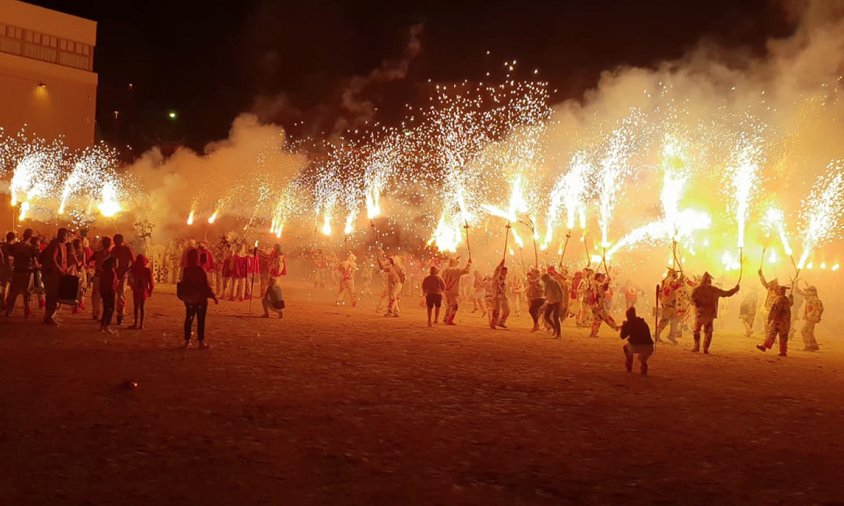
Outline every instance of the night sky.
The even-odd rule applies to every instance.
[[[147,0],[140,2],[104,0],[31,1],[99,22],[95,66],[99,74],[98,137],[116,145],[133,145],[135,154],[155,144],[186,145],[198,149],[209,141],[225,137],[232,119],[242,112],[257,112],[262,120],[281,124],[296,136],[329,133],[341,114],[341,95],[353,76],[365,76],[387,59],[402,59],[411,27],[421,23],[421,52],[412,60],[405,78],[369,87],[361,94],[379,107],[378,120],[388,124],[401,117],[402,104],[419,98],[418,83],[484,79],[486,72],[499,73],[504,60],[519,60],[518,77],[531,78],[534,67],[540,69],[539,77],[550,82],[555,101],[576,97],[596,84],[601,71],[621,65],[647,66],[680,56],[704,37],[729,47],[760,53],[768,37],[788,34],[792,28],[773,0],[531,1],[379,1],[357,2],[333,0],[268,1],[240,0],[221,8],[208,1]],[[169,110],[178,111],[177,121],[166,118]]]

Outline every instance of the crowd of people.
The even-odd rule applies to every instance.
[[[518,267],[512,273],[504,258],[487,273],[475,268],[471,257],[462,263],[459,256],[429,255],[425,260],[406,254],[389,255],[379,247],[360,263],[356,254],[348,250],[342,260],[335,254],[317,250],[310,252],[314,288],[336,289],[335,304],[354,307],[365,297],[376,299],[375,311],[391,318],[400,317],[402,297],[419,298],[419,304],[427,309],[427,325],[456,325],[459,308],[471,306],[473,313],[481,312],[490,329],[506,329],[512,312],[518,315],[525,309],[532,320],[531,332],[547,331],[555,340],[562,337],[564,320],[589,330],[589,337],[596,338],[604,325],[630,341],[624,347],[629,370],[633,355],[639,354],[643,372],[647,371],[648,343],[666,342],[676,344],[686,330],[691,329],[694,352],[709,353],[722,300],[739,293],[739,284],[729,289],[718,287],[709,273],[689,277],[680,269],[670,268],[656,288],[654,314],[657,320],[652,338],[648,323],[636,313],[637,304],[645,292],[629,281],[619,286],[615,270],[588,267],[572,272],[562,265]],[[113,333],[112,324],[122,326],[126,318],[127,294],[131,293],[133,312],[132,329],[145,329],[145,301],[153,295],[156,279],[177,284],[177,295],[185,304],[185,346],[190,348],[194,321],[199,347],[206,347],[205,328],[208,300],[245,301],[258,294],[265,319],[272,313],[283,319],[285,305],[281,280],[287,273],[287,262],[279,244],[265,249],[223,236],[212,249],[205,241],[183,240],[167,252],[165,264],[154,270],[144,254],[135,254],[120,233],[91,241],[84,235],[76,236],[61,228],[50,241],[27,228],[20,236],[10,231],[1,244],[0,287],[6,317],[11,316],[20,299],[24,316],[30,317],[36,305],[43,310],[43,324],[59,326],[58,308],[66,305],[74,312],[84,311],[90,301],[92,319],[98,321],[102,332]],[[756,348],[765,352],[779,342],[779,355],[787,356],[788,342],[796,333],[796,320],[803,319],[801,332],[806,352],[820,349],[813,333],[825,310],[815,287],[793,281],[790,286],[767,280],[760,268],[759,282],[766,295],[761,305],[754,289],[741,302],[739,317],[748,338],[752,338],[756,321],[762,321],[763,340]],[[627,319],[619,325],[613,315],[623,308]],[[373,281],[378,276],[382,282],[380,295],[374,292]]]
[[[134,253],[122,234],[98,237],[92,243],[85,234],[75,235],[61,227],[51,241],[27,228],[19,235],[10,231],[0,245],[0,298],[3,302],[3,315],[10,318],[20,301],[24,318],[30,318],[35,308],[43,309],[43,324],[53,326],[60,326],[59,307],[66,306],[74,313],[85,310],[90,301],[91,318],[98,323],[101,332],[115,334],[112,325],[123,326],[126,318],[127,296],[131,294],[134,321],[129,329],[144,330],[146,301],[153,295],[156,277],[146,255]],[[200,348],[208,348],[205,338],[205,323],[209,299],[218,302],[216,293],[229,294],[230,300],[251,298],[257,276],[265,318],[271,310],[283,318],[284,301],[278,279],[286,273],[286,261],[278,244],[268,251],[259,250],[256,246],[249,256],[243,255],[244,244],[228,244],[223,238],[217,261],[205,242],[188,241],[182,251],[178,264],[170,266],[171,279],[177,286],[177,295],[185,304],[184,347],[190,347],[194,320],[198,329],[195,334]],[[252,273],[252,283],[246,283],[244,273]]]

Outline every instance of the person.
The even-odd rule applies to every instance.
[[[793,303],[793,297],[786,294],[787,287],[783,286],[777,286],[777,295],[771,306],[767,316],[766,339],[762,344],[757,345],[757,349],[763,352],[772,348],[775,341],[779,336],[779,356],[783,357],[787,357],[787,347],[791,322],[791,310]]]
[[[530,268],[527,274],[527,283],[526,294],[529,304],[529,313],[533,322],[533,328],[531,332],[535,332],[539,330],[539,318],[542,307],[546,303],[545,295],[545,291],[543,287],[539,270],[535,266]]]
[[[824,306],[818,295],[816,287],[807,285],[804,291],[796,287],[794,290],[804,297],[803,312],[803,316],[804,324],[801,330],[801,335],[804,342],[804,351],[818,351],[819,347],[814,334],[815,325],[821,322],[824,310]]]
[[[713,335],[714,327],[714,320],[717,319],[719,299],[733,296],[740,288],[738,284],[730,290],[726,291],[712,285],[713,277],[706,271],[702,277],[698,286],[692,291],[691,299],[695,306],[695,321],[693,334],[694,340],[694,345],[693,352],[700,352],[701,329],[705,336],[703,347],[703,353],[708,355]]]
[[[209,298],[214,300],[215,304],[219,302],[209,283],[205,272],[199,264],[199,257],[198,252],[195,248],[188,252],[186,259],[186,266],[183,272],[180,293],[186,309],[184,325],[184,348],[191,348],[191,330],[195,319],[197,323],[197,334],[198,344],[201,349],[205,349],[209,347],[205,340],[205,334],[206,318]]]
[[[643,376],[647,375],[648,371],[648,360],[652,355],[654,351],[654,344],[648,324],[643,318],[637,316],[635,306],[631,306],[626,311],[626,319],[622,324],[620,330],[620,336],[621,340],[628,339],[623,348],[625,356],[625,366],[628,373],[632,372],[632,368],[635,355],[638,355],[640,363],[640,371]]]
[[[82,238],[76,237],[70,242],[69,251],[69,258],[68,273],[77,277],[78,281],[78,285],[76,297],[77,304],[73,306],[72,313],[76,314],[80,309],[84,309],[84,303],[87,286],[87,280],[85,266],[87,260],[82,245]]]
[[[655,334],[655,341],[660,343],[662,332],[669,326],[668,340],[673,344],[677,344],[678,324],[680,320],[677,313],[677,296],[683,282],[675,269],[669,268],[666,276],[662,281],[660,285],[659,296],[659,302],[661,311]]]
[[[433,324],[437,324],[439,320],[439,315],[444,291],[448,288],[443,279],[439,274],[439,269],[435,266],[430,266],[429,274],[422,282],[421,287],[425,300],[427,311],[427,323],[428,327],[432,327],[432,311],[435,310]]]
[[[745,330],[745,337],[752,338],[753,332],[753,327],[758,307],[758,295],[755,289],[742,300],[740,308],[739,318],[743,325]]]
[[[556,279],[547,272],[540,277],[544,288],[545,304],[544,319],[547,325],[551,328],[554,338],[561,338],[561,325],[560,321],[561,307],[562,302],[567,298],[564,289]],[[535,324],[534,328],[539,328]]]
[[[758,275],[763,288],[765,288],[767,292],[764,304],[761,311],[760,318],[765,326],[767,321],[767,316],[772,306],[778,295],[779,284],[777,278],[775,278],[769,282],[764,277],[761,267],[758,271]],[[763,330],[764,333],[767,330]]]
[[[791,295],[793,296],[792,317],[789,339],[793,339],[796,333],[797,326],[796,322],[800,319],[800,311],[803,307],[804,303],[804,292],[798,288],[794,283]]]
[[[363,267],[360,274],[361,288],[359,292],[358,292],[360,296],[365,296],[372,295],[371,287],[373,276],[373,269],[369,260],[365,258]]]
[[[473,282],[472,286],[473,290],[472,294],[473,306],[473,313],[477,312],[479,308],[483,317],[486,317],[487,311],[487,305],[485,299],[486,288],[484,278],[478,270],[473,271]]]
[[[344,294],[348,294],[349,299],[349,303],[352,307],[356,307],[357,297],[355,290],[355,274],[357,270],[356,256],[352,252],[348,252],[347,259],[339,263],[340,282],[338,294],[335,304],[339,307],[343,302]]]
[[[521,309],[525,304],[525,288],[522,276],[521,271],[517,270],[516,274],[510,277],[509,288],[513,303],[510,308],[514,308],[514,313],[517,318],[521,315]]]
[[[248,290],[246,286],[249,272],[249,267],[250,257],[247,252],[245,243],[241,243],[237,248],[236,253],[232,259],[233,264],[232,275],[232,285],[229,300],[233,301],[237,300],[242,302]]]
[[[286,258],[283,252],[280,244],[275,244],[269,257],[267,264],[268,276],[276,279],[276,283],[280,285],[281,277],[287,275],[287,269]]]
[[[145,311],[145,302],[152,294],[154,287],[154,283],[151,269],[148,266],[148,259],[142,254],[138,254],[130,271],[131,287],[133,299],[133,310],[134,320],[133,325],[129,328],[142,330],[144,329]]]
[[[116,260],[117,264],[116,269],[119,281],[119,285],[117,290],[116,301],[117,325],[122,325],[125,318],[126,294],[126,290],[128,282],[128,273],[134,261],[135,257],[130,247],[126,245],[122,234],[115,234],[113,238],[114,245],[111,254]]]
[[[398,317],[400,310],[399,301],[401,292],[405,279],[404,272],[400,264],[398,256],[390,257],[384,262],[379,255],[379,264],[385,276],[388,299],[387,313],[385,313],[384,317]]]
[[[13,268],[12,270],[13,260],[11,250],[15,240],[15,232],[7,232],[4,242],[0,243],[0,301],[5,303],[7,291],[11,283]]]
[[[10,284],[5,302],[5,316],[10,316],[19,295],[23,297],[24,316],[28,318],[31,313],[31,298],[34,272],[39,266],[37,248],[32,245],[33,231],[27,228],[23,233],[21,241],[12,245],[9,250],[12,257],[12,271]]]
[[[102,296],[100,292],[100,286],[99,281],[101,277],[104,261],[111,256],[111,252],[112,242],[110,237],[105,236],[101,238],[100,245],[100,249],[94,253],[92,261],[94,274],[92,280],[92,315],[94,320],[100,320],[101,316],[100,312],[102,303]]]
[[[278,283],[276,277],[269,276],[267,280],[267,287],[262,298],[262,305],[264,312],[261,318],[269,318],[269,310],[271,309],[278,314],[279,319],[283,319],[283,310],[285,305],[281,288]]]
[[[507,295],[507,277],[508,269],[505,264],[505,260],[503,259],[496,267],[491,280],[491,299],[490,322],[490,328],[495,329],[498,327],[506,329],[506,322],[510,312],[509,301]]]
[[[445,284],[444,294],[446,301],[446,310],[443,322],[447,325],[455,325],[454,320],[459,307],[460,297],[460,283],[462,276],[469,274],[471,268],[472,262],[471,258],[467,260],[465,267],[461,269],[458,264],[458,258],[451,258],[448,263],[448,267],[442,271],[442,279]]]
[[[594,276],[594,272],[591,268],[587,267],[582,270],[579,283],[578,282],[576,289],[580,303],[576,321],[577,326],[591,328],[593,324],[592,318],[591,301],[593,292]]]
[[[110,327],[115,309],[117,292],[119,285],[119,277],[116,270],[117,262],[116,258],[110,256],[104,260],[102,267],[102,271],[99,277],[99,292],[103,303],[100,331],[112,334],[115,333]]]
[[[633,285],[629,279],[628,279],[623,290],[623,294],[625,303],[625,310],[635,306],[638,300],[638,289]]]
[[[58,326],[55,317],[58,307],[58,301],[61,278],[69,272],[70,256],[67,244],[69,237],[68,229],[60,228],[55,239],[51,241],[42,253],[42,271],[44,279],[46,304],[43,322],[46,325]]]
[[[215,267],[214,257],[213,253],[209,250],[205,241],[199,241],[197,248],[199,256],[199,264],[209,277],[209,282],[213,287],[215,283],[214,277]]]
[[[606,277],[603,273],[596,273],[591,284],[592,290],[590,305],[592,313],[592,322],[591,331],[589,337],[597,338],[600,327],[603,322],[607,323],[613,330],[618,331],[620,328],[608,311],[607,304],[610,279]]]

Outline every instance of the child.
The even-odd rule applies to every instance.
[[[146,258],[143,254],[138,254],[134,263],[130,270],[132,295],[133,295],[134,323],[130,328],[143,330],[144,326],[145,312],[145,300],[150,297],[154,288],[154,284],[151,270],[148,266],[148,262]]]
[[[430,267],[430,275],[423,279],[421,288],[426,300],[427,313],[428,321],[427,320],[428,327],[432,327],[432,322],[431,318],[433,309],[435,308],[434,324],[438,323],[440,309],[442,304],[443,294],[445,287],[444,280],[438,275],[439,269],[435,266]]]
[[[622,323],[620,334],[621,339],[628,339],[628,342],[624,345],[623,350],[626,358],[625,365],[628,373],[632,372],[632,368],[634,355],[639,354],[640,370],[643,376],[647,375],[648,369],[647,359],[653,354],[654,346],[649,327],[643,318],[637,317],[635,306],[626,309],[626,321]]]
[[[283,310],[285,306],[281,289],[278,285],[275,277],[268,277],[268,285],[263,297],[262,302],[264,311],[263,318],[269,318],[269,309],[272,309],[278,313],[279,319],[283,319]]]
[[[114,333],[110,326],[115,309],[117,291],[119,283],[119,279],[116,270],[117,262],[115,258],[110,256],[103,263],[103,270],[99,280],[99,286],[103,304],[103,312],[101,322],[101,332]]]

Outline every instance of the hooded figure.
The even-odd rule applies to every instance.
[[[712,276],[706,271],[702,277],[699,285],[692,291],[691,299],[694,304],[696,309],[695,314],[696,316],[693,337],[694,335],[694,345],[693,352],[698,352],[700,348],[701,329],[703,329],[705,335],[704,346],[704,353],[708,354],[712,339],[714,326],[713,325],[714,321],[717,317],[719,299],[725,297],[730,297],[739,291],[738,283],[733,289],[726,291],[712,285]]]
[[[378,262],[380,267],[384,274],[388,298],[388,302],[387,313],[383,316],[388,317],[399,317],[399,300],[403,284],[405,280],[405,275],[400,263],[398,256],[392,256],[383,261],[379,254]]]
[[[784,357],[787,356],[787,346],[791,323],[791,308],[793,304],[793,297],[790,295],[786,295],[787,288],[783,286],[777,286],[777,295],[772,304],[768,313],[765,343],[756,346],[762,352],[772,348],[775,340],[779,337],[780,356]]]
[[[343,300],[344,294],[348,294],[351,307],[356,307],[357,297],[355,290],[355,274],[357,270],[356,257],[353,253],[349,252],[346,260],[340,263],[338,267],[340,278],[340,283],[336,305],[341,305]]]
[[[662,280],[659,293],[660,317],[657,325],[655,339],[658,343],[661,341],[660,336],[666,327],[670,327],[668,337],[669,341],[675,344],[677,343],[678,327],[680,320],[677,310],[678,297],[677,296],[682,287],[683,282],[674,269],[669,268],[667,274],[666,278]]]
[[[445,284],[445,289],[444,294],[446,302],[446,310],[444,318],[444,323],[448,325],[455,325],[454,320],[459,306],[460,284],[461,277],[470,273],[472,262],[469,258],[465,267],[461,269],[458,264],[458,258],[451,258],[448,263],[448,267],[442,271],[441,276]]]
[[[819,299],[816,287],[812,286],[807,286],[805,290],[801,290],[795,286],[795,291],[804,297],[803,316],[804,324],[801,330],[801,334],[804,341],[804,351],[818,351],[819,347],[814,336],[814,329],[816,324],[820,323],[824,310],[823,302]]]
[[[756,291],[753,291],[746,296],[741,302],[739,318],[745,329],[745,336],[749,338],[752,337],[753,326],[758,306],[758,295]]]
[[[598,337],[598,332],[603,321],[613,329],[617,332],[620,328],[607,310],[607,293],[609,289],[610,280],[601,273],[596,273],[592,285],[592,294],[590,302],[590,306],[592,311],[592,323],[590,337]]]
[[[764,322],[766,321],[767,315],[775,299],[777,298],[779,285],[778,280],[775,278],[769,282],[765,279],[761,268],[760,270],[759,268],[758,275],[762,285],[767,291],[767,293],[763,307],[761,316]]]
[[[509,301],[507,295],[507,275],[508,271],[503,259],[496,268],[492,276],[490,289],[491,291],[491,309],[490,328],[494,329],[497,327],[506,328],[506,322],[510,312]]]

